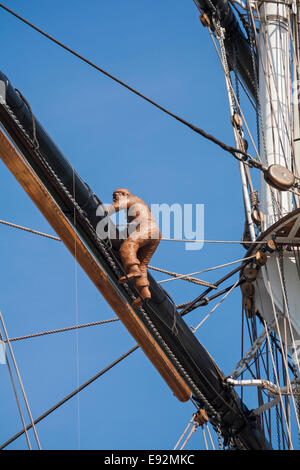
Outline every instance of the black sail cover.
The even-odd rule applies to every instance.
[[[200,406],[205,408],[213,425],[217,427],[218,421],[211,409],[215,410],[220,419],[221,432],[225,440],[235,436],[238,447],[253,450],[261,450],[269,447],[262,432],[258,421],[242,402],[234,390],[226,382],[224,375],[206,350],[200,343],[185,322],[167,294],[148,272],[152,299],[143,305],[143,309],[150,321],[146,321],[139,308],[135,310],[152,336],[156,339],[179,373],[192,391],[194,398]],[[22,155],[38,176],[48,191],[72,223],[74,210],[76,210],[76,228],[86,244],[125,297],[130,301],[129,290],[117,283],[118,279],[108,259],[114,259],[119,268],[122,269],[118,256],[118,247],[113,240],[104,240],[101,247],[96,232],[97,223],[105,216],[96,216],[97,209],[102,203],[89,187],[79,176],[34,116],[28,103],[12,85],[5,75],[0,72],[0,120],[3,127]]]

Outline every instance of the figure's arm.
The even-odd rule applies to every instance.
[[[121,199],[115,202],[106,208],[108,215],[111,215],[115,213],[115,212],[119,212],[121,210],[127,209],[130,203],[130,198],[121,198]]]
[[[120,210],[118,204],[116,203],[115,203],[111,204],[112,205],[106,207],[107,214],[110,216],[111,215]]]

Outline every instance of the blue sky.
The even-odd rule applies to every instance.
[[[205,239],[210,240],[240,240],[244,224],[241,186],[237,162],[229,155],[59,48],[0,9],[1,33],[1,69],[28,100],[36,116],[79,174],[103,201],[110,203],[113,189],[125,186],[149,203],[205,204]],[[5,4],[84,56],[181,116],[213,134],[230,145],[234,145],[222,70],[207,31],[202,26],[193,1],[168,0],[149,2],[144,0],[116,1],[40,0],[6,0]],[[191,403],[183,404],[176,399],[145,356],[139,350],[40,423],[37,428],[43,449],[172,449],[195,411]],[[62,244],[0,225],[1,288],[1,310],[11,337],[112,318],[116,316]],[[124,327],[117,323],[12,343],[34,418],[39,415],[133,346],[134,341]],[[229,374],[240,358],[241,344],[241,311],[240,292],[236,291],[197,332],[197,336],[225,373]],[[200,251],[186,251],[181,243],[162,241],[150,264],[175,272],[188,273],[242,258],[246,251],[238,245],[207,244]],[[0,204],[0,219],[6,220],[52,234],[51,228],[4,165],[0,162],[1,193]],[[0,442],[4,441],[21,428],[21,425],[6,366],[0,367]],[[198,286],[177,280],[164,285],[177,304],[190,300],[201,292]],[[189,325],[197,325],[211,307],[205,307],[185,317]],[[193,449],[204,448],[200,432],[194,435],[186,448]],[[229,268],[202,276],[212,282],[227,272]],[[22,436],[9,449],[26,449],[26,442]],[[255,117],[244,102],[250,125],[255,129]],[[158,281],[166,276],[153,273]]]

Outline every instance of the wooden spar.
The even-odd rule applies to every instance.
[[[147,330],[130,305],[115,285],[109,278],[99,263],[82,241],[57,204],[36,175],[9,141],[0,129],[0,157],[5,164],[47,220],[74,257],[76,247],[76,259],[83,269],[134,338],[178,399],[183,402],[187,401],[191,396],[190,390],[160,347]]]

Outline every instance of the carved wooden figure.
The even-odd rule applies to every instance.
[[[143,299],[147,299],[151,298],[147,273],[147,269],[149,262],[160,242],[161,234],[148,206],[143,200],[136,196],[131,194],[129,190],[125,188],[121,188],[114,191],[113,196],[113,204],[106,209],[109,215],[122,210],[126,210],[128,225],[127,230],[128,236],[123,242],[119,251],[123,266],[127,276],[123,276],[119,281],[123,283],[133,279],[137,288]],[[136,304],[140,303],[142,299],[137,299]]]

